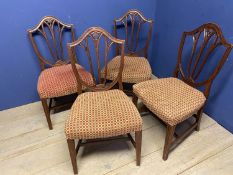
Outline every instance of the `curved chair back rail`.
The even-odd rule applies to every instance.
[[[46,17],[42,18],[38,25],[34,28],[28,30],[28,34],[34,50],[40,61],[41,65],[41,69],[44,70],[46,65],[47,66],[51,67],[55,66],[62,65],[69,63],[69,61],[65,59],[63,44],[63,35],[64,31],[69,31],[71,36],[71,41],[75,41],[75,37],[74,28],[72,24],[66,24],[62,22],[58,19],[52,16],[44,16]],[[35,35],[40,35],[43,39],[45,42],[50,54],[52,61],[45,57],[40,51],[38,47],[38,45],[35,39]]]
[[[182,80],[193,87],[197,88],[200,87],[204,87],[204,96],[208,97],[212,83],[214,79],[217,75],[221,69],[228,57],[232,49],[232,45],[228,43],[225,39],[219,26],[213,23],[207,23],[189,32],[183,32],[178,53],[178,59],[174,74],[175,78],[180,76]],[[217,64],[214,68],[210,76],[204,80],[197,82],[197,78],[198,79],[205,66],[213,53],[218,47],[224,47],[225,50]],[[182,63],[183,60],[182,55],[186,39],[191,36],[193,39],[193,43],[191,53],[186,67]],[[203,33],[204,36],[202,42],[200,37]],[[199,42],[201,42],[200,47],[197,46]],[[213,41],[212,43],[209,41]]]
[[[232,45],[227,42],[224,38],[220,28],[216,24],[210,23],[202,25],[190,32],[184,32],[181,41],[178,53],[178,59],[174,74],[175,78],[161,78],[156,80],[139,83],[133,86],[135,95],[133,98],[134,103],[137,104],[138,96],[146,107],[163,121],[166,125],[166,135],[163,153],[163,160],[167,160],[169,152],[177,146],[191,134],[194,130],[199,131],[203,110],[210,91],[211,85],[214,79],[218,74],[229,55],[232,49]],[[184,122],[188,124],[181,131],[177,132],[176,127]],[[220,56],[216,53],[219,49],[224,52]],[[191,38],[191,50],[186,46],[190,46],[190,42],[187,41],[190,36]],[[209,62],[210,58],[214,58],[213,57],[217,59],[210,59],[214,62]],[[207,70],[210,68],[214,68],[211,71]],[[204,70],[206,64],[208,69]],[[203,90],[203,93],[198,90]]]
[[[136,10],[130,10],[118,19],[114,19],[114,33],[116,38],[118,38],[118,26],[120,26],[124,27],[125,31],[124,30],[125,36],[125,52],[129,55],[138,56],[142,54],[143,54],[143,56],[147,58],[148,56],[148,49],[151,38],[153,25],[153,21],[149,19],[146,19],[140,11]],[[146,23],[148,26],[148,31],[147,38],[145,44],[142,48],[139,48],[140,33],[141,33],[143,27],[147,28],[146,27]],[[116,49],[116,53],[119,55],[120,48],[118,46]]]
[[[78,93],[82,93],[82,86],[86,86],[89,90],[94,91],[102,91],[111,89],[112,87],[118,83],[119,87],[119,89],[123,90],[122,81],[122,74],[124,62],[124,40],[122,40],[115,38],[108,33],[108,32],[103,29],[99,27],[91,27],[85,31],[79,39],[71,43],[68,43],[67,45],[69,57],[70,57],[73,70],[75,74],[78,84]],[[109,51],[112,46],[115,44],[121,48],[121,57],[120,66],[118,74],[115,78],[111,83],[107,83],[108,65],[108,59]],[[79,59],[76,60],[78,53],[78,48],[77,47],[84,49],[85,53],[93,80],[93,85],[88,84],[83,80],[81,78],[79,72],[76,67],[74,63],[79,62]],[[100,53],[100,42],[101,38],[104,42],[104,53]],[[96,67],[97,65],[97,79],[94,73]],[[105,63],[104,64],[103,68],[105,69],[101,69],[101,62]],[[93,55],[93,51],[96,59],[96,63],[94,60]],[[94,47],[95,48],[91,47],[91,42],[93,43]],[[102,73],[104,73],[104,76],[101,76]],[[104,72],[100,72],[102,71],[104,70]],[[100,56],[103,55],[105,56]]]

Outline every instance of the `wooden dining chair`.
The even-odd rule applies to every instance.
[[[133,100],[136,105],[138,98],[141,99],[143,104],[153,113],[167,125],[165,143],[163,153],[163,159],[167,160],[169,152],[185,139],[194,130],[199,131],[203,109],[208,98],[213,81],[221,69],[230,54],[232,47],[224,38],[220,28],[216,24],[206,23],[192,31],[183,33],[178,53],[178,61],[174,73],[174,77],[146,81],[133,86],[133,91],[135,95]],[[191,119],[195,121],[193,123],[184,133],[176,133],[177,125]],[[191,46],[191,50],[190,48],[186,46]]]
[[[54,17],[50,16],[45,16],[39,23],[35,28],[28,30],[28,34],[34,50],[40,62],[41,70],[38,80],[37,88],[39,96],[41,100],[47,121],[50,130],[53,128],[50,116],[50,111],[60,108],[65,105],[52,105],[55,98],[64,96],[76,93],[77,88],[77,84],[70,62],[65,53],[66,45],[63,49],[66,40],[71,41],[75,41],[75,35],[73,25],[69,24],[65,24],[58,19]],[[81,71],[82,78],[91,83],[92,79],[91,75],[80,66],[81,65],[76,64],[77,68]],[[48,106],[47,100],[49,100],[49,104]]]
[[[122,80],[125,85],[131,87],[132,92],[132,84],[138,83],[143,81],[150,80],[152,75],[152,71],[150,65],[148,61],[148,51],[149,45],[151,38],[153,23],[153,21],[145,18],[141,12],[137,10],[129,10],[128,12],[118,19],[114,19],[114,33],[116,38],[121,38],[125,40],[125,54],[126,52],[125,58],[124,67],[122,75]],[[109,73],[107,79],[112,80],[116,77],[117,73],[120,63],[120,57],[119,55],[120,51],[120,47],[116,47],[117,56],[111,60],[108,65],[108,69]]]
[[[78,84],[78,90],[79,95],[73,105],[70,113],[65,124],[65,131],[72,164],[74,173],[78,173],[76,155],[79,149],[79,147],[85,144],[101,141],[105,141],[109,139],[130,139],[136,149],[136,164],[140,165],[142,130],[142,120],[138,111],[130,98],[128,98],[122,90],[122,72],[124,64],[124,41],[113,37],[103,29],[98,27],[92,27],[85,31],[83,35],[76,41],[68,44],[68,50],[73,70],[75,74]],[[109,59],[109,54],[116,44],[121,47],[120,64],[117,75],[112,82],[108,82],[106,78],[108,73],[107,66]],[[84,64],[87,59],[88,68],[94,80],[94,84],[90,85],[82,79],[80,70],[75,65],[77,57],[78,63],[84,61]],[[101,76],[101,70],[103,66],[105,71],[104,80]],[[87,92],[82,91],[82,85],[88,88]],[[135,133],[135,142],[131,136],[130,133]],[[78,140],[78,144],[75,149],[75,140]],[[117,84],[118,89],[111,89]]]

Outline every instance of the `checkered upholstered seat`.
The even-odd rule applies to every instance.
[[[152,71],[149,63],[147,59],[143,57],[139,57],[125,56],[124,59],[124,66],[122,74],[122,81],[126,83],[137,83],[152,79],[151,78],[152,72]],[[117,56],[110,61],[108,65],[108,70],[107,79],[112,80],[113,80],[117,77],[119,69],[120,63],[120,56]],[[103,69],[102,72],[104,71]]]
[[[170,125],[173,126],[183,121],[188,118],[202,107],[205,103],[206,99],[203,93],[188,85],[182,81],[176,78],[161,78],[163,79],[151,80],[147,81],[137,84],[133,86],[133,91],[142,101],[147,107],[150,110],[155,114],[161,119]]]
[[[141,131],[142,127],[142,120],[139,113],[137,109],[131,100],[120,90],[108,90],[110,91],[94,92],[87,92],[82,94],[78,96],[71,109],[71,111],[65,125],[65,131],[67,139],[86,139],[103,138],[117,136],[137,131]]]
[[[46,69],[42,71],[39,77],[37,87],[38,92],[41,99],[45,98],[50,98],[63,96],[71,94],[77,92],[77,81],[73,72],[72,67],[69,63],[68,65],[66,65],[58,66]],[[93,81],[91,74],[79,65],[77,63],[77,68],[80,69],[80,73],[83,80],[91,84]]]

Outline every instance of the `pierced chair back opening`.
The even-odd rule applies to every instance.
[[[84,86],[90,91],[103,91],[112,89],[118,83],[119,89],[123,90],[122,85],[122,72],[124,64],[124,41],[117,39],[113,37],[103,29],[97,27],[93,27],[86,31],[84,35],[82,35],[79,39],[72,43],[68,43],[68,52],[71,59],[72,66],[78,83],[78,93],[82,93],[82,86]],[[122,49],[120,57],[120,65],[116,75],[111,83],[107,81],[107,75],[111,72],[108,72],[108,63],[113,53],[113,49],[118,46]],[[82,80],[79,72],[75,65],[76,61],[81,65],[85,66],[86,70],[88,70],[92,76],[93,82],[92,84],[88,84],[83,80]]]
[[[72,24],[66,24],[62,22],[58,19],[54,17],[50,16],[45,16],[39,23],[35,28],[28,30],[28,35],[34,50],[36,54],[39,59],[41,68],[41,72],[38,79],[37,89],[43,106],[49,129],[53,129],[49,111],[53,110],[60,109],[66,106],[70,106],[70,104],[56,104],[57,99],[64,96],[73,94],[77,92],[77,83],[68,58],[68,54],[66,48],[67,42],[75,41],[75,36],[74,29]],[[88,72],[82,71],[82,77],[91,81],[91,77]],[[81,66],[76,64],[77,68],[84,70]],[[47,101],[47,100],[49,100],[49,105]]]
[[[148,58],[148,51],[149,45],[151,38],[153,25],[153,21],[149,19],[146,19],[142,13],[140,11],[136,10],[129,10],[129,11],[119,18],[114,20],[114,31],[115,37],[120,38],[124,38],[125,40],[125,52],[127,55],[138,56],[142,56],[146,58]],[[121,48],[117,47],[116,51],[118,55]]]
[[[115,37],[125,39],[125,58],[124,67],[122,75],[122,81],[124,84],[124,90],[130,94],[131,94],[133,84],[145,81],[151,79],[152,71],[148,59],[148,51],[149,45],[151,38],[153,23],[153,21],[145,18],[142,13],[137,10],[130,10],[118,19],[114,19],[114,31]],[[109,80],[113,79],[119,66],[120,59],[119,54],[121,50],[121,47],[116,47],[116,54],[117,56],[113,58],[111,62],[109,62],[108,69],[110,73],[107,78]]]
[[[137,98],[140,98],[145,106],[166,124],[167,127],[165,143],[163,153],[163,159],[167,160],[169,152],[175,148],[180,143],[190,134],[195,130],[199,132],[203,109],[210,92],[211,86],[214,80],[226,61],[232,49],[232,45],[227,42],[223,36],[220,27],[212,23],[207,23],[189,32],[184,32],[180,44],[177,63],[174,73],[174,77],[170,78],[163,78],[144,82],[134,85],[133,90],[135,94],[134,99],[135,105],[137,102]],[[190,127],[185,132],[181,133],[176,132],[177,126],[187,120],[193,121]]]

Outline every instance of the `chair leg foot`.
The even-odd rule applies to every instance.
[[[196,131],[199,131],[200,129],[200,125],[202,116],[203,110],[199,110],[201,111],[198,111],[197,118],[197,124]]]
[[[168,155],[173,141],[173,138],[176,126],[173,126],[167,125],[166,134],[165,143],[163,153],[163,160],[167,160],[168,159]]]
[[[196,129],[196,131],[200,131],[200,123],[198,122]]]
[[[42,104],[46,118],[48,125],[49,129],[52,130],[53,128],[50,116],[49,106],[48,108],[47,100],[45,99],[41,99]]]
[[[75,141],[70,139],[67,139],[67,142],[69,150],[71,160],[74,174],[77,174],[78,172],[77,163],[76,156]]]
[[[142,131],[137,131],[135,132],[135,136],[136,150],[136,165],[139,166],[140,166],[141,158],[141,151],[142,137]]]
[[[137,107],[138,99],[138,98],[134,93],[133,96],[132,100],[135,106]]]

